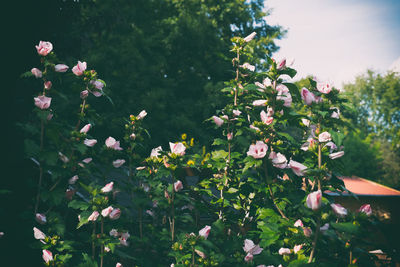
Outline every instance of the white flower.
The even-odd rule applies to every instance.
[[[255,71],[255,66],[250,64],[246,62],[247,63],[245,63],[242,65],[241,66],[242,68],[247,69],[253,72]]]
[[[46,238],[46,235],[41,231],[37,228],[35,227],[33,227],[34,235],[35,239],[42,240]]]
[[[256,32],[252,32],[252,33],[245,37],[244,40],[245,42],[249,42],[254,39],[255,35],[256,37]]]
[[[113,162],[113,166],[116,168],[118,168],[123,165],[126,161],[123,159],[118,159],[114,161]]]
[[[97,140],[95,139],[85,139],[84,142],[85,145],[89,147],[93,147],[97,142]]]
[[[326,142],[331,141],[331,136],[329,132],[321,132],[323,133],[319,134],[318,138],[319,142]]]
[[[148,113],[144,110],[142,110],[137,117],[138,120],[143,119],[147,114]]]
[[[157,147],[152,149],[150,156],[151,157],[156,157],[160,156],[160,153],[158,152],[162,151],[162,147],[160,146]]]

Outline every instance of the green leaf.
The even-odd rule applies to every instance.
[[[283,74],[289,75],[292,79],[297,73],[298,72],[294,69],[287,67],[283,69],[278,71],[278,73],[282,75]]]
[[[82,263],[77,266],[79,267],[98,267],[97,262],[91,258],[88,254],[84,253],[82,254],[83,256],[83,261]]]
[[[289,141],[293,143],[296,143],[295,139],[289,134],[288,133],[280,132],[275,133],[279,136],[284,137]]]
[[[215,159],[226,159],[228,157],[229,153],[223,150],[219,150],[217,151],[213,151],[212,154],[212,158]]]
[[[359,230],[360,227],[359,226],[354,224],[350,222],[347,222],[343,223],[331,223],[332,227],[339,231],[346,232],[352,234],[356,234]]]
[[[298,88],[295,84],[291,83],[283,83],[289,90],[291,95],[295,97],[293,98],[300,99],[301,99],[301,96]]]
[[[218,145],[225,144],[228,142],[224,140],[219,138],[215,138],[217,139],[214,139],[214,141],[212,145],[214,146]]]
[[[238,191],[238,189],[234,188],[229,188],[227,192],[230,193],[234,193]]]
[[[90,206],[89,203],[82,201],[76,200],[72,200],[72,201],[68,203],[68,207],[75,208],[73,209],[78,209],[83,211],[87,210]]]

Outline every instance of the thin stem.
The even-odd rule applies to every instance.
[[[96,258],[95,257],[95,243],[94,241],[96,237],[95,234],[96,236],[96,224],[97,223],[93,222],[92,239],[93,237],[92,242],[92,259]]]
[[[175,180],[174,175],[171,171],[172,178],[172,182],[173,186],[171,200],[171,219],[169,220],[170,222],[171,238],[172,242],[174,241],[175,229],[175,216],[174,199],[175,194],[174,186]]]
[[[322,156],[321,149],[321,145],[319,142],[318,147],[318,168],[321,169],[322,165],[321,161],[322,159],[321,160]],[[318,190],[321,190],[321,182],[320,180],[322,179],[318,178]]]
[[[349,265],[353,264],[352,263],[352,250],[350,250],[349,255]]]
[[[80,116],[77,123],[75,127],[75,131],[78,130],[79,127],[81,122],[81,118],[84,113],[86,103],[86,99],[83,99],[82,105],[80,113]]]
[[[192,266],[196,266],[194,265],[195,263],[195,250],[193,246],[192,249]]]
[[[318,215],[317,223],[316,228],[315,236],[312,244],[313,246],[308,262],[309,263],[311,263],[315,253],[318,237],[320,231],[320,227],[321,221],[320,215]],[[321,151],[322,147],[320,143],[318,145],[318,168],[321,169],[322,167],[322,155]],[[321,180],[319,176],[318,179],[318,190],[321,190]],[[319,124],[318,126],[318,130],[320,128]]]
[[[312,249],[311,253],[309,257],[308,263],[311,263],[313,259],[315,253],[318,237],[320,230],[320,225],[321,223],[320,216],[318,216],[316,228],[316,230],[313,242],[312,243]]]
[[[236,64],[237,62],[236,73],[235,81],[238,82],[239,78],[239,58],[240,60],[239,48],[237,51]],[[237,100],[238,92],[238,88],[239,87],[235,88],[234,105],[235,106],[237,106]]]
[[[277,206],[275,198],[270,186],[268,178],[268,171],[267,166],[265,160],[263,164],[264,166],[264,172],[268,187],[269,192],[274,205],[278,212],[280,213],[281,217],[287,220],[290,220],[287,217],[279,207]]]
[[[36,214],[38,210],[40,199],[41,188],[42,184],[43,174],[43,169],[41,164],[40,163],[39,170],[39,177],[37,194],[36,201],[35,205],[34,214]],[[40,151],[44,150],[43,149],[44,143],[44,121],[45,120],[41,119],[41,125],[40,144]]]
[[[104,249],[104,245],[102,242],[101,249],[101,254],[100,267],[103,267],[103,257]],[[103,237],[104,231],[104,219],[105,218],[101,217],[101,237]]]

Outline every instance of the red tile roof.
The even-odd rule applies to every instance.
[[[345,185],[346,189],[357,195],[370,195],[391,196],[400,196],[400,191],[366,179],[354,176],[350,177],[341,177]]]

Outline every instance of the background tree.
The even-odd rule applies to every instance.
[[[350,159],[345,161],[346,175],[358,175],[362,177],[371,178],[390,186],[400,188],[400,168],[398,163],[400,159],[400,79],[399,73],[389,72],[383,75],[369,70],[365,74],[358,77],[354,83],[345,85],[344,89],[355,109],[354,115],[350,117],[350,121],[356,130],[355,134],[348,138],[345,158]]]

